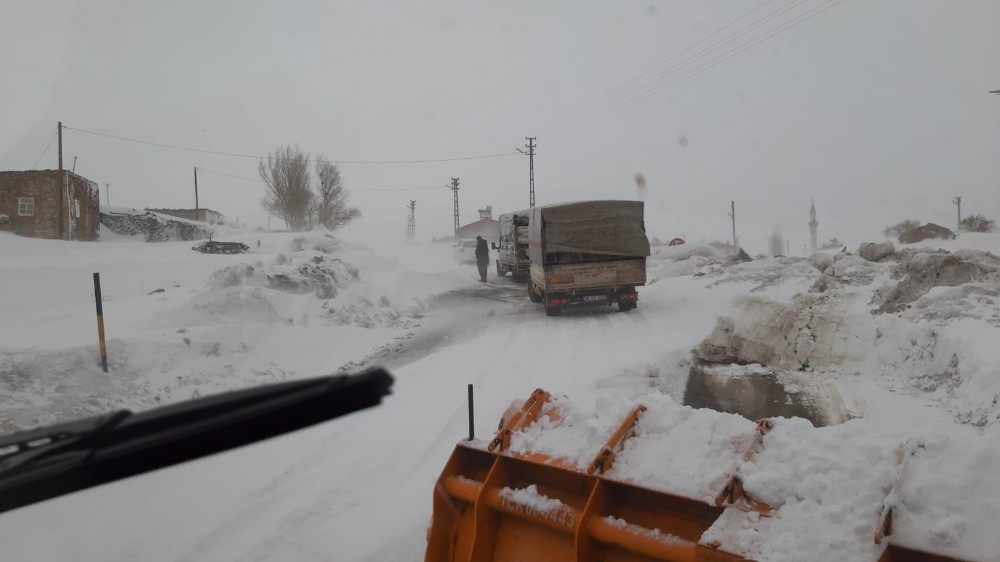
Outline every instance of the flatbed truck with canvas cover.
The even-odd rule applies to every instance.
[[[493,249],[497,251],[498,257],[496,261],[497,275],[501,277],[510,272],[515,280],[525,280],[529,274],[530,263],[528,255],[528,227],[531,210],[527,210],[503,214],[499,217],[498,226],[498,236],[499,244],[493,242]]]
[[[544,302],[546,315],[557,316],[565,307],[584,305],[610,305],[616,302],[621,311],[629,311],[637,307],[637,287],[646,283],[646,261],[650,249],[644,226],[644,207],[642,201],[605,200],[579,202],[539,207],[529,210],[528,253],[530,261],[529,298],[534,302]]]

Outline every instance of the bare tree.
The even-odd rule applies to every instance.
[[[284,220],[288,228],[293,231],[302,231],[310,226],[310,214],[315,196],[311,188],[311,179],[308,163],[309,157],[296,147],[286,145],[269,154],[267,160],[260,160],[258,167],[258,173],[266,186],[265,195],[261,202],[265,211]]]
[[[360,210],[347,206],[348,192],[344,189],[338,167],[321,156],[316,160],[316,174],[319,179],[319,187],[314,208],[314,213],[316,225],[322,225],[331,231],[342,227],[352,220],[360,216]]]

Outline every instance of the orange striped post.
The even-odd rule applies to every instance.
[[[99,273],[93,273],[96,308],[99,342],[99,347],[103,371],[106,373],[108,372],[108,367],[105,338],[102,299]]]

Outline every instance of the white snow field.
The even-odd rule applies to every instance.
[[[35,240],[0,232],[0,430],[4,433],[121,408],[138,410],[238,388],[386,365],[397,380],[383,405],[267,442],[0,514],[3,560],[199,561],[253,560],[422,561],[434,484],[455,444],[467,436],[466,384],[475,384],[478,446],[484,446],[506,408],[540,387],[554,393],[558,420],[545,417],[513,439],[512,450],[544,452],[584,466],[635,404],[648,406],[609,476],[709,502],[731,470],[738,469],[748,493],[778,509],[768,518],[731,508],[704,536],[726,549],[760,561],[876,561],[884,548],[871,540],[881,508],[888,498],[897,508],[892,542],[968,560],[1000,560],[1000,264],[1000,235],[971,235],[862,258],[855,251],[733,263],[705,244],[654,248],[638,309],[625,314],[612,307],[573,311],[552,319],[527,299],[525,287],[505,278],[479,284],[474,267],[454,264],[448,244],[414,244],[372,248],[322,231],[304,234],[220,231],[215,239],[245,242],[252,252],[244,255],[202,255],[188,242],[145,243],[121,238],[94,243]],[[101,273],[110,365],[107,375],[99,366],[91,273]],[[759,452],[744,462],[741,455],[756,426],[749,413],[764,406],[778,412]],[[695,406],[694,380],[702,397],[735,414]],[[776,406],[762,392],[761,380],[779,390]],[[793,404],[806,417],[780,417]],[[900,457],[913,451],[901,473]]]

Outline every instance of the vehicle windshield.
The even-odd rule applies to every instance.
[[[0,437],[123,410],[139,413],[224,393],[384,367],[396,383],[381,404],[320,423],[301,410],[301,429],[235,450],[0,514],[3,560],[347,560],[422,560],[433,538],[472,558],[558,559],[540,543],[611,561],[672,551],[775,562],[879,560],[890,544],[967,560],[996,560],[1000,547],[1000,277],[1000,0],[860,0],[420,1],[20,1],[3,2],[0,36]],[[102,456],[61,446],[102,443],[111,424],[84,434],[39,437],[57,446],[21,467],[78,462],[82,473],[99,466]],[[498,430],[539,387],[552,396],[544,412],[499,436],[507,447],[489,448]],[[685,511],[657,493],[686,498],[708,522],[701,531],[640,514]],[[442,527],[441,505],[475,516]],[[896,526],[883,544],[872,542],[880,517]],[[0,484],[16,463],[0,449]],[[755,433],[762,418],[777,420],[767,436]],[[468,537],[484,521],[495,535]]]

